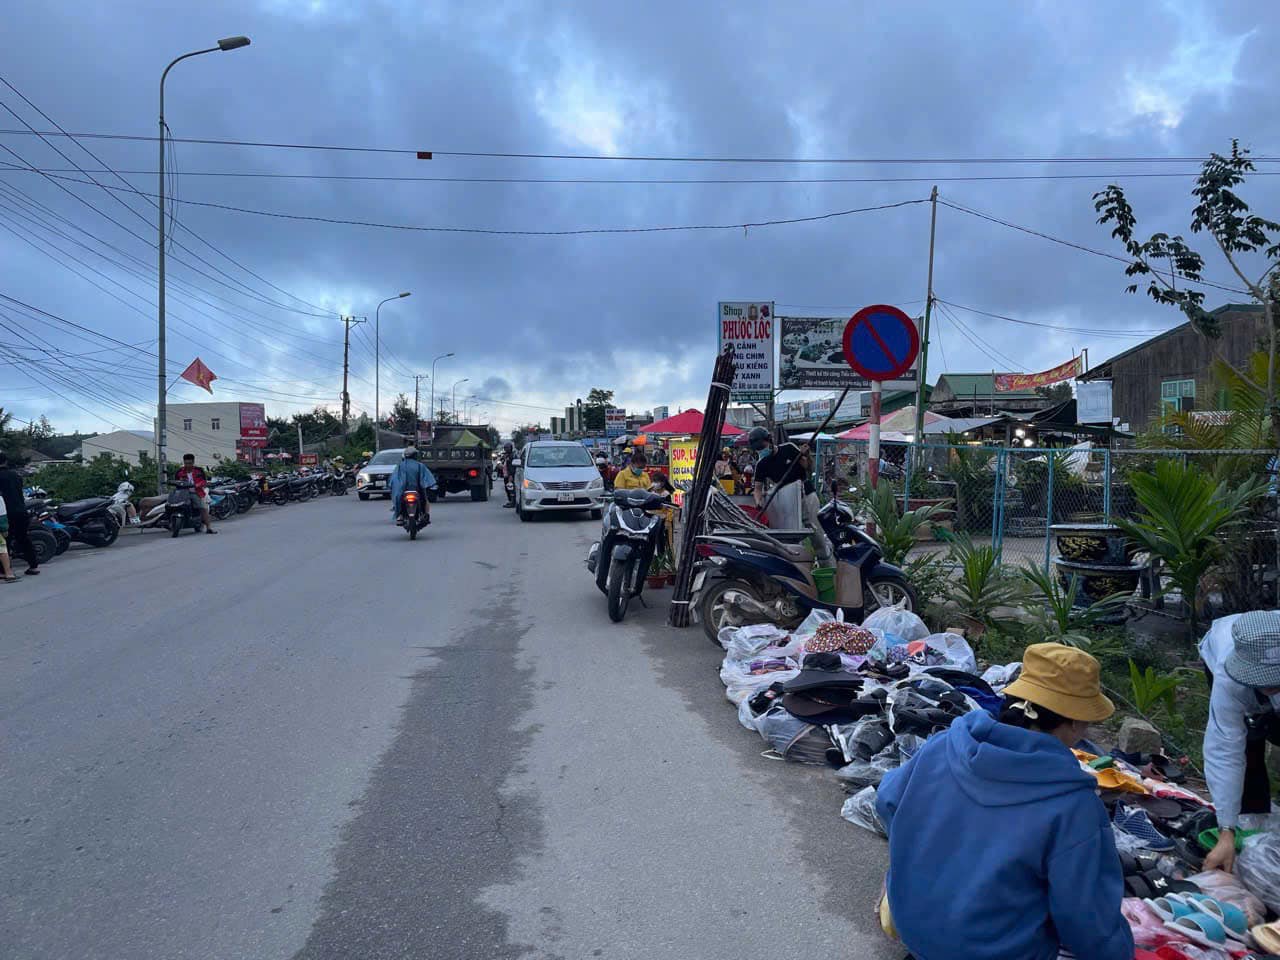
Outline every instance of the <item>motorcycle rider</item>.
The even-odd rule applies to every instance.
[[[133,526],[141,525],[137,511],[130,498],[134,491],[134,486],[126,480],[119,484],[116,492],[112,497],[113,506],[121,508],[128,525]]]
[[[391,510],[393,522],[400,523],[400,504],[404,493],[408,490],[414,490],[418,492],[424,513],[424,526],[430,523],[430,509],[426,494],[428,489],[436,488],[436,481],[430,469],[418,460],[419,452],[416,446],[411,443],[405,447],[404,455],[391,477]]]
[[[201,512],[202,521],[206,534],[213,534],[218,532],[212,528],[209,509],[210,503],[207,491],[207,476],[202,468],[196,466],[194,454],[188,453],[183,455],[183,465],[177,472],[176,477],[178,481],[190,481],[194,486],[192,493],[193,505],[198,506]]]
[[[818,516],[820,505],[812,477],[812,465],[809,445],[789,442],[778,445],[765,427],[755,427],[750,433],[748,439],[750,449],[756,452],[759,458],[754,475],[753,494],[757,507],[763,507],[765,500],[765,481],[780,489],[796,482],[802,482],[802,508],[804,523],[810,530],[815,556],[824,567],[834,565],[834,556]]]
[[[506,441],[499,462],[499,473],[503,478],[508,500],[503,507],[515,507],[515,478],[513,462],[515,457],[513,441]],[[506,482],[510,480],[510,485]]]

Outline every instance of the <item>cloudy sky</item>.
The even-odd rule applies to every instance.
[[[614,389],[625,407],[702,405],[715,347],[715,303],[722,299],[775,299],[780,315],[835,316],[880,301],[919,311],[925,292],[929,206],[918,204],[787,225],[737,227],[925,198],[936,181],[943,199],[1075,243],[1116,251],[1091,209],[1093,191],[1122,181],[1149,230],[1187,231],[1191,178],[1194,162],[1120,162],[1119,158],[1200,157],[1238,137],[1259,156],[1280,156],[1280,12],[1273,2],[991,3],[460,3],[281,0],[183,5],[147,0],[105,4],[52,1],[9,9],[0,52],[0,265],[0,373],[0,405],[27,420],[46,413],[59,428],[149,427],[155,396],[155,213],[148,196],[157,190],[155,140],[94,139],[42,141],[21,129],[155,137],[157,79],[167,60],[231,34],[249,34],[252,47],[184,61],[169,76],[166,114],[174,137],[437,151],[429,162],[409,153],[324,151],[177,143],[176,244],[170,257],[169,356],[174,373],[198,354],[217,375],[216,398],[266,401],[273,415],[338,400],[344,314],[372,315],[379,299],[413,291],[382,309],[384,405],[438,357],[438,393],[453,386],[502,427],[545,418],[595,385]],[[935,292],[951,303],[1046,326],[1019,325],[952,306],[937,318],[929,370],[1047,369],[1086,347],[1095,362],[1177,322],[1176,313],[1125,293],[1121,264],[945,207],[939,208]],[[441,156],[445,152],[628,156],[847,159],[857,163],[733,163]],[[536,231],[728,225],[731,229],[541,235],[407,230],[264,216],[203,206],[411,227]],[[357,409],[373,409],[372,322],[353,336],[352,393]],[[1258,176],[1246,192],[1259,211],[1280,216],[1280,181]],[[1114,157],[1099,164],[991,161]],[[1208,277],[1229,282],[1227,265],[1211,256]],[[81,185],[78,166],[119,191]],[[181,383],[172,399],[199,400],[204,392]],[[1233,295],[1210,290],[1210,306]]]

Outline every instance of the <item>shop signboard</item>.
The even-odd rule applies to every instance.
[[[610,437],[624,436],[626,432],[626,410],[622,408],[605,408],[605,436]]]
[[[731,385],[730,400],[737,402],[767,402],[772,399],[775,385],[774,364],[774,304],[770,302],[719,302],[717,313],[717,323],[720,353],[730,344],[734,347],[735,365],[734,381]]]
[[[695,439],[686,441],[674,441],[668,444],[669,468],[669,479],[674,486],[678,487],[683,483],[693,484],[699,443]]]
[[[775,419],[783,423],[801,420],[805,418],[805,401],[790,401],[785,403],[777,404],[775,408]]]
[[[1075,378],[1083,372],[1082,357],[1078,356],[1049,370],[1033,374],[1012,373],[1006,374],[997,374],[994,378],[994,390],[1000,392],[1030,390]]]
[[[843,347],[843,336],[849,317],[817,318],[777,317],[779,345],[779,389],[833,390],[847,387],[857,390],[870,388],[870,380],[851,369],[846,359]],[[918,382],[918,369],[914,365],[898,377],[884,382],[885,390],[914,390]],[[822,416],[831,411],[829,406]]]
[[[1112,381],[1107,380],[1077,382],[1076,387],[1077,422],[1083,424],[1111,424],[1113,420],[1112,393]]]
[[[832,410],[835,400],[834,398],[829,397],[806,402],[804,406],[804,413],[805,419],[815,420],[825,418]]]
[[[265,441],[268,435],[268,429],[265,416],[265,409],[263,404],[241,403],[239,407],[240,423],[240,438],[245,439],[261,439]]]
[[[318,464],[319,455],[315,453],[304,453],[299,456],[298,464],[305,466],[314,466]]]

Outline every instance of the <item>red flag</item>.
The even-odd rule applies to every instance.
[[[211,383],[218,378],[198,357],[183,371],[180,377],[204,389],[212,395]]]

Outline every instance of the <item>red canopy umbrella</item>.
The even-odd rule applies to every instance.
[[[701,411],[690,409],[671,417],[638,428],[638,432],[646,434],[673,435],[697,435],[701,433],[704,417]],[[745,432],[729,423],[725,423],[722,432],[722,436],[738,436]]]

